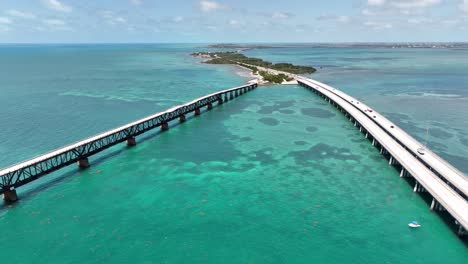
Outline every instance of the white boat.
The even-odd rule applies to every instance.
[[[421,226],[417,221],[413,221],[407,225],[410,227],[413,228],[419,228]]]

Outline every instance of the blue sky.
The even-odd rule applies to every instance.
[[[327,0],[323,1],[307,0],[168,0],[0,0],[0,43],[28,43],[139,42],[322,42],[375,42],[398,41],[468,41],[468,0]]]

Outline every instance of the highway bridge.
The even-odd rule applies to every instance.
[[[387,119],[383,119],[381,115],[367,107],[367,106],[341,91],[337,89],[311,79],[297,76],[298,83],[302,86],[316,93],[332,104],[345,114],[366,136],[371,141],[374,146],[379,147],[381,153],[389,158],[389,164],[397,166],[401,169],[400,177],[413,177],[415,181],[414,192],[428,192],[432,197],[431,210],[446,210],[453,218],[458,226],[458,234],[461,236],[467,234],[468,226],[468,203],[466,199],[467,181],[464,175],[435,154],[427,150],[423,156],[428,155],[425,159],[419,157],[416,153],[421,144]],[[408,141],[408,145],[404,144]]]

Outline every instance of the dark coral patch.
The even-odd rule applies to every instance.
[[[315,145],[307,150],[290,152],[289,154],[295,159],[296,163],[301,164],[306,164],[310,161],[319,160],[329,159],[348,160],[353,160],[357,161],[361,159],[361,157],[357,155],[351,154],[349,149],[345,148],[336,147],[326,144],[320,143]]]
[[[314,127],[307,127],[306,130],[307,131],[311,133],[315,132],[319,129],[318,128]]]
[[[266,125],[273,126],[275,126],[279,124],[280,123],[277,119],[271,118],[260,118],[262,119],[258,119],[258,121]]]
[[[330,111],[318,108],[304,108],[300,110],[303,115],[305,115],[320,118],[331,118],[335,116],[336,114]]]

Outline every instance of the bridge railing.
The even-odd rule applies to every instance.
[[[192,112],[199,112],[202,107],[211,107],[214,102],[221,104],[256,88],[258,84],[249,84],[221,91],[204,96],[182,105],[176,106],[169,109],[144,118],[86,139],[39,156],[34,158],[0,170],[0,194],[12,189],[17,188],[52,172],[79,161],[120,143],[135,137],[155,128],[163,125],[180,117]]]

